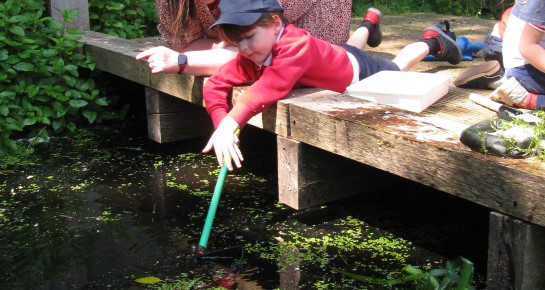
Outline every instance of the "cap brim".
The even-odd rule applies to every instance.
[[[248,26],[256,22],[260,18],[263,13],[254,13],[246,12],[244,13],[238,13],[222,14],[218,20],[215,23],[211,25],[209,29],[213,29],[215,27],[219,25],[228,24],[242,26]]]

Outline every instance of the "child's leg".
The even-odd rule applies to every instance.
[[[381,43],[382,39],[382,33],[380,25],[382,14],[378,9],[372,7],[368,9],[360,27],[351,35],[346,44],[362,49],[367,45],[373,47],[377,47]]]
[[[422,42],[414,42],[404,47],[396,56],[392,61],[397,64],[401,71],[408,71],[412,67],[418,63],[425,57],[429,54],[429,47],[426,43]]]
[[[386,70],[389,71],[399,71],[399,68],[393,61],[376,56],[372,55],[369,53],[358,48],[345,44],[338,44],[343,47],[351,54],[355,57],[358,63],[359,69],[359,74],[358,79],[361,80],[370,76],[378,72]]]

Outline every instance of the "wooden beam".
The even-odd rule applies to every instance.
[[[325,150],[440,190],[512,216],[540,225],[545,226],[545,168],[545,163],[538,160],[528,160],[500,158],[472,151],[458,141],[458,137],[454,134],[423,122],[424,115],[411,113],[394,108],[363,101],[341,94],[311,95],[289,100],[290,138]]]
[[[47,8],[48,14],[61,23],[65,23],[65,28],[75,29],[79,29],[85,31],[90,31],[89,11],[88,0],[47,0]],[[68,26],[64,21],[63,14],[65,10],[77,10],[77,17],[74,19],[73,24]]]
[[[186,75],[170,74],[152,74],[149,69],[147,62],[139,61],[135,59],[136,55],[140,52],[145,50],[149,45],[132,40],[122,39],[121,38],[100,33],[89,31],[80,40],[84,44],[84,50],[92,56],[95,62],[97,69],[116,75],[162,92],[201,106],[203,105],[202,94],[203,78]]]
[[[545,265],[545,228],[528,223],[493,211],[490,215],[489,230],[489,242],[487,272],[487,289],[545,289],[545,277],[544,273]]]
[[[213,132],[213,126],[210,118],[204,108],[181,99],[160,92],[150,88],[145,89],[148,129],[148,137],[156,142],[161,143],[187,139],[209,135]]]
[[[354,195],[382,188],[387,184],[392,185],[391,181],[397,177],[387,173],[311,146],[278,135],[277,140],[279,202],[298,210],[320,205]]]

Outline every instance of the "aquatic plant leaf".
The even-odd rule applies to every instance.
[[[434,277],[433,276],[429,276],[427,280],[426,279],[427,285],[426,283],[427,288],[432,289],[439,289],[440,285],[439,281]]]
[[[431,270],[430,271],[430,275],[435,277],[439,276],[443,276],[446,275],[447,271],[444,269],[433,269]]]
[[[343,275],[354,279],[357,280],[374,284],[377,284],[389,286],[393,286],[397,284],[401,284],[406,282],[405,280],[395,279],[384,279],[360,275],[352,273],[336,268],[330,268],[334,271],[339,273]]]
[[[402,271],[403,271],[409,274],[421,274],[422,272],[421,270],[411,265],[407,265],[403,267]]]
[[[153,276],[147,276],[149,277],[144,277],[136,279],[135,282],[137,282],[143,284],[152,284],[157,283],[161,281],[161,279]]]
[[[460,278],[459,278],[457,290],[462,289],[467,289],[467,288],[471,283],[472,278],[473,276],[474,264],[470,261],[467,259],[460,256],[458,260],[461,260],[462,264],[460,272]]]

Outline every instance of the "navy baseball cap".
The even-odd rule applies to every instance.
[[[283,11],[283,8],[277,0],[220,0],[219,7],[221,13],[219,19],[209,28],[211,29],[222,24],[229,24],[241,26],[248,26],[256,22],[264,12],[272,12]]]

